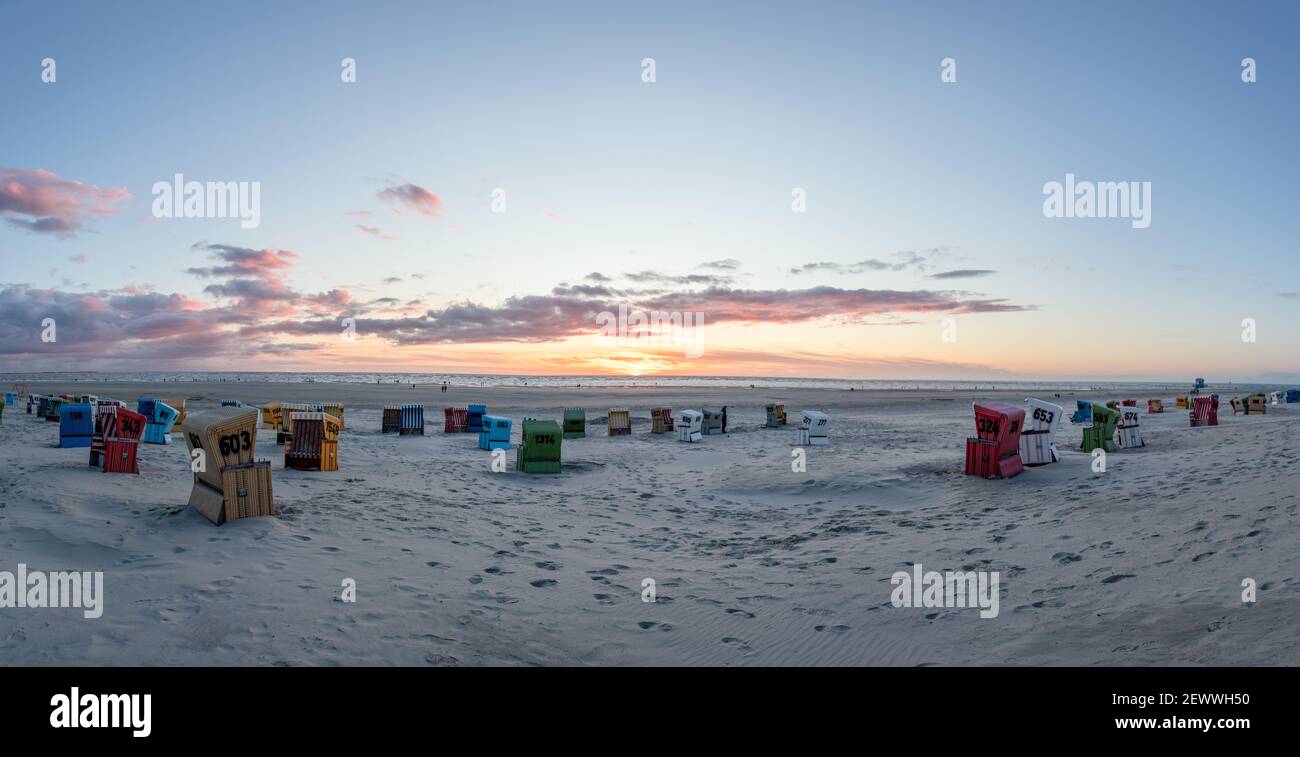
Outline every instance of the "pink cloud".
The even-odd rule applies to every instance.
[[[442,215],[444,209],[443,202],[437,194],[417,185],[409,183],[391,187],[378,191],[378,196],[381,200],[398,203],[433,220]]]
[[[397,239],[397,237],[383,232],[381,228],[361,224],[357,224],[357,228],[370,235],[381,239],[385,241],[392,241]]]
[[[84,217],[107,217],[121,212],[114,205],[132,198],[125,188],[101,188],[61,177],[54,173],[43,169],[0,168],[0,213],[13,225],[39,233],[48,233],[70,238],[83,228]]]

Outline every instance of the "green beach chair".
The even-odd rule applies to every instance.
[[[1107,452],[1114,452],[1118,449],[1114,439],[1119,418],[1119,413],[1112,409],[1094,404],[1092,408],[1093,414],[1093,426],[1083,429],[1082,451],[1090,452],[1096,449],[1102,449]]]
[[[525,418],[522,423],[522,442],[517,453],[517,470],[524,473],[543,474],[557,474],[561,472],[561,447],[564,436],[561,426],[554,421]]]
[[[567,439],[574,438],[582,438],[586,436],[585,431],[585,410],[582,408],[565,408],[563,416],[563,438]]]

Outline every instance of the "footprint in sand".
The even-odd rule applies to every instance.
[[[733,608],[726,609],[727,614],[737,615],[742,618],[751,619],[757,616],[744,610]]]
[[[1102,583],[1107,584],[1113,583],[1128,578],[1136,577],[1136,574],[1117,574],[1108,577],[1102,580]]]
[[[530,585],[536,588],[548,588],[559,584],[555,579],[539,579],[530,582]]]

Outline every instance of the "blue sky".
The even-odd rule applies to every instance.
[[[468,301],[493,309],[512,296],[539,295],[598,271],[612,278],[644,269],[684,276],[711,259],[740,261],[725,288],[759,292],[825,287],[854,291],[958,289],[1027,309],[964,316],[956,348],[932,338],[943,312],[912,313],[903,327],[783,321],[758,315],[755,324],[721,324],[711,343],[751,354],[805,348],[839,358],[811,369],[869,379],[879,360],[900,360],[920,379],[942,362],[973,375],[1183,378],[1189,372],[1232,378],[1297,373],[1295,273],[1298,57],[1299,14],[1290,3],[1099,3],[1081,7],[1036,3],[708,3],[611,4],[231,3],[213,7],[57,2],[4,8],[0,36],[0,168],[42,169],[92,186],[125,188],[134,197],[71,238],[0,224],[5,285],[72,292],[100,292],[145,285],[222,308],[188,269],[212,263],[196,243],[294,250],[298,261],[283,279],[298,292],[346,289],[358,300],[381,297],[420,302],[449,319],[447,304]],[[179,172],[191,179],[261,181],[262,225],[249,230],[228,219],[147,222],[151,184]],[[1152,181],[1152,227],[1135,231],[1125,221],[1044,219],[1041,186],[1068,174],[1099,181]],[[405,368],[539,371],[538,362],[507,335],[452,351],[441,337],[399,351]],[[382,323],[351,358],[328,344],[261,367],[363,366],[393,345]],[[816,262],[898,261],[900,251],[938,250],[926,268],[792,275],[789,269]],[[437,193],[445,209],[437,219],[393,212],[376,193],[406,183]],[[996,274],[941,283],[926,277],[943,269],[996,270]],[[1110,345],[1105,365],[1078,361],[1084,341]],[[43,357],[42,366],[97,357],[71,350]],[[57,59],[58,83],[40,82],[40,60]],[[508,190],[508,213],[490,213],[490,192]],[[940,60],[957,60],[957,83],[939,82]],[[1242,344],[1240,321],[1256,318],[1259,342]],[[339,81],[343,57],[357,59],[357,83]],[[1242,83],[1240,60],[1258,61],[1258,83]],[[791,190],[807,191],[808,213],[790,212]],[[655,58],[657,82],[640,81],[644,57]],[[565,331],[552,346],[563,355],[579,355]],[[716,374],[724,361],[671,369]],[[519,366],[483,355],[518,350]],[[396,238],[386,241],[357,229],[359,221]],[[29,361],[33,347],[0,356]]]

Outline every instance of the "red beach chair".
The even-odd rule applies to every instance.
[[[1217,417],[1218,401],[1212,397],[1194,397],[1190,418],[1191,427],[1208,426],[1218,426]]]
[[[988,478],[1011,478],[1024,471],[1024,466],[1019,454],[1020,438],[1024,422],[1024,409],[1004,403],[974,403],[977,438],[967,438],[965,474]]]
[[[115,413],[109,415],[105,425],[104,472],[139,474],[137,452],[145,428],[146,416],[120,406]]]
[[[450,433],[467,432],[468,426],[468,412],[467,408],[460,408],[448,407],[444,408],[445,420],[444,433]]]

